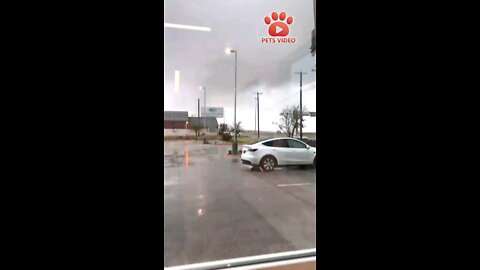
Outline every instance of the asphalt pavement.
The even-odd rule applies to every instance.
[[[226,154],[230,147],[223,145],[205,145],[195,141],[165,141],[164,164],[164,257],[165,267],[264,254],[312,248],[316,248],[316,169],[308,169],[296,167],[276,169],[272,172],[252,171],[249,166],[242,165],[239,157]]]

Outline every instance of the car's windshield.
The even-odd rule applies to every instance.
[[[311,39],[315,32],[314,0],[165,0],[164,27],[164,98],[164,221],[164,266],[168,267],[268,254],[316,249],[316,150],[297,141],[289,142],[291,138],[308,138],[308,145],[315,145],[316,133],[316,48]],[[274,138],[274,143],[245,147]]]

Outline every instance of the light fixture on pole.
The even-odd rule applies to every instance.
[[[202,112],[202,116],[204,119],[204,123],[203,128],[206,129],[206,120],[205,113],[207,109],[206,106],[206,88],[202,86],[201,87],[200,85],[199,90],[204,90],[204,110]]]
[[[164,27],[167,28],[174,28],[188,30],[200,31],[211,32],[211,28],[209,27],[197,26],[187,25],[168,23],[164,23]]]
[[[237,74],[237,52],[235,49],[227,48],[225,50],[226,55],[227,54],[229,54],[234,53],[235,57],[235,75],[234,94],[234,126],[233,124],[234,130],[234,141],[232,144],[232,154],[237,154],[238,150],[237,131],[236,112],[236,94]]]

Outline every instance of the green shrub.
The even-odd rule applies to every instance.
[[[228,133],[223,133],[221,134],[222,140],[223,141],[230,141],[232,140],[232,136]]]

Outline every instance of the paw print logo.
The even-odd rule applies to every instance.
[[[270,24],[268,31],[269,35],[272,36],[287,36],[289,33],[289,29],[288,25],[292,24],[293,22],[293,17],[289,16],[286,21],[286,23],[283,22],[287,16],[285,12],[281,12],[279,16],[276,12],[272,12],[271,16],[272,18],[271,20],[267,15],[264,19],[265,23],[268,25]],[[273,22],[274,21],[276,21],[280,18],[280,21],[271,23],[273,18]]]

